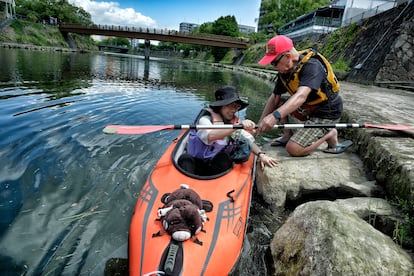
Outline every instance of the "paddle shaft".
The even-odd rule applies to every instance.
[[[107,134],[144,134],[162,130],[197,129],[241,129],[244,127],[240,124],[235,125],[227,124],[221,125],[149,125],[145,126],[117,125],[110,125],[104,128],[103,132]],[[371,128],[391,130],[395,131],[414,132],[414,126],[398,125],[377,125],[353,123],[333,123],[331,124],[288,124],[276,125],[272,127],[275,129],[289,129],[312,128]]]
[[[339,123],[335,124],[290,124],[274,125],[273,128],[276,129],[290,129],[313,128],[367,128],[366,124],[346,123]],[[173,129],[243,129],[243,127],[240,123],[236,125],[173,125]],[[372,127],[371,125],[367,127]]]

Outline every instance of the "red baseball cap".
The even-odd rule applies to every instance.
[[[283,35],[277,35],[268,41],[266,49],[266,53],[264,57],[257,63],[261,65],[266,65],[268,64],[281,54],[292,49],[293,47],[293,43],[291,39]]]

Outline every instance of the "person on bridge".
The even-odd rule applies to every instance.
[[[178,163],[187,171],[199,175],[215,175],[226,171],[232,167],[233,162],[246,162],[252,151],[258,157],[262,170],[265,166],[274,167],[279,161],[263,153],[255,142],[252,134],[255,130],[255,123],[248,119],[240,121],[236,114],[239,111],[247,107],[248,103],[240,98],[234,86],[224,86],[215,91],[215,101],[210,104],[210,108],[206,109],[206,114],[199,119],[198,124],[204,125],[237,124],[241,124],[244,129],[209,129],[191,130],[187,147],[187,153],[180,156]],[[239,140],[249,145],[251,150],[246,150],[245,160],[235,160],[233,154]]]
[[[338,123],[343,113],[343,103],[339,91],[339,84],[329,63],[322,55],[311,49],[299,52],[295,48],[291,39],[282,35],[277,35],[268,41],[265,55],[258,63],[264,66],[270,63],[278,72],[274,89],[267,101],[258,124],[258,133],[271,130],[275,124],[284,124],[291,120],[298,120],[302,123],[323,124]],[[319,147],[322,143],[327,142],[328,148],[322,151],[329,153],[340,153],[353,144],[351,140],[338,143],[338,134],[335,128],[303,128],[294,130],[283,129],[283,135],[272,142],[270,146],[284,146],[291,156],[306,156]],[[282,94],[287,92],[291,95],[286,100],[282,99]]]

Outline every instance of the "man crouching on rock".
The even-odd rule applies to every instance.
[[[331,124],[338,123],[342,115],[343,109],[343,103],[339,93],[339,84],[329,62],[321,55],[312,49],[299,52],[294,48],[292,40],[285,36],[279,34],[268,41],[265,55],[258,63],[262,65],[270,64],[279,72],[274,89],[266,104],[258,125],[258,133],[271,130],[275,124],[286,124],[288,115],[292,115],[305,124]],[[270,146],[285,146],[288,153],[293,156],[306,156],[319,147],[322,143],[327,142],[328,146],[323,152],[336,154],[344,152],[346,148],[352,145],[352,141],[338,142],[338,134],[335,128],[303,128],[293,130],[283,129],[283,135],[272,142]],[[286,91],[291,95],[283,104],[281,97]]]

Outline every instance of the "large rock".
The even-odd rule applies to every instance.
[[[291,215],[284,224],[275,234],[271,246],[271,250],[275,265],[275,275],[409,275],[414,275],[414,266],[409,255],[398,246],[387,236],[378,231],[352,211],[340,204],[328,201],[314,201],[299,206]]]
[[[295,214],[275,234],[272,246],[273,259],[278,275],[302,274],[307,275],[409,275],[414,263],[399,245],[412,249],[412,233],[406,231],[410,229],[406,217],[402,217],[384,200],[375,197],[406,200],[408,206],[412,206],[414,195],[414,158],[412,151],[414,144],[413,134],[409,132],[402,133],[375,129],[339,129],[341,139],[353,139],[354,145],[343,154],[335,155],[326,154],[318,150],[305,157],[297,158],[289,156],[284,148],[276,148],[264,145],[263,150],[280,161],[277,167],[257,171],[256,187],[258,191],[266,203],[277,213],[295,210]],[[393,90],[370,86],[365,86],[343,82],[342,86],[345,114],[342,121],[383,125],[393,124],[414,125],[413,105],[414,93],[398,90]],[[326,214],[321,208],[312,207],[312,201],[319,203],[321,199],[338,200]],[[334,203],[324,203],[326,207]],[[345,226],[351,229],[345,231]]]
[[[362,196],[373,196],[381,194],[382,189],[373,182],[368,180],[364,171],[362,162],[357,155],[350,153],[345,153],[338,155],[324,153],[321,151],[317,151],[306,157],[294,158],[288,155],[284,148],[274,148],[270,149],[269,146],[264,146],[264,150],[269,155],[279,160],[277,167],[271,169],[267,168],[263,171],[258,171],[256,184],[258,191],[273,210],[278,210],[286,208],[291,209],[300,204],[309,200],[322,199],[332,199]]]

